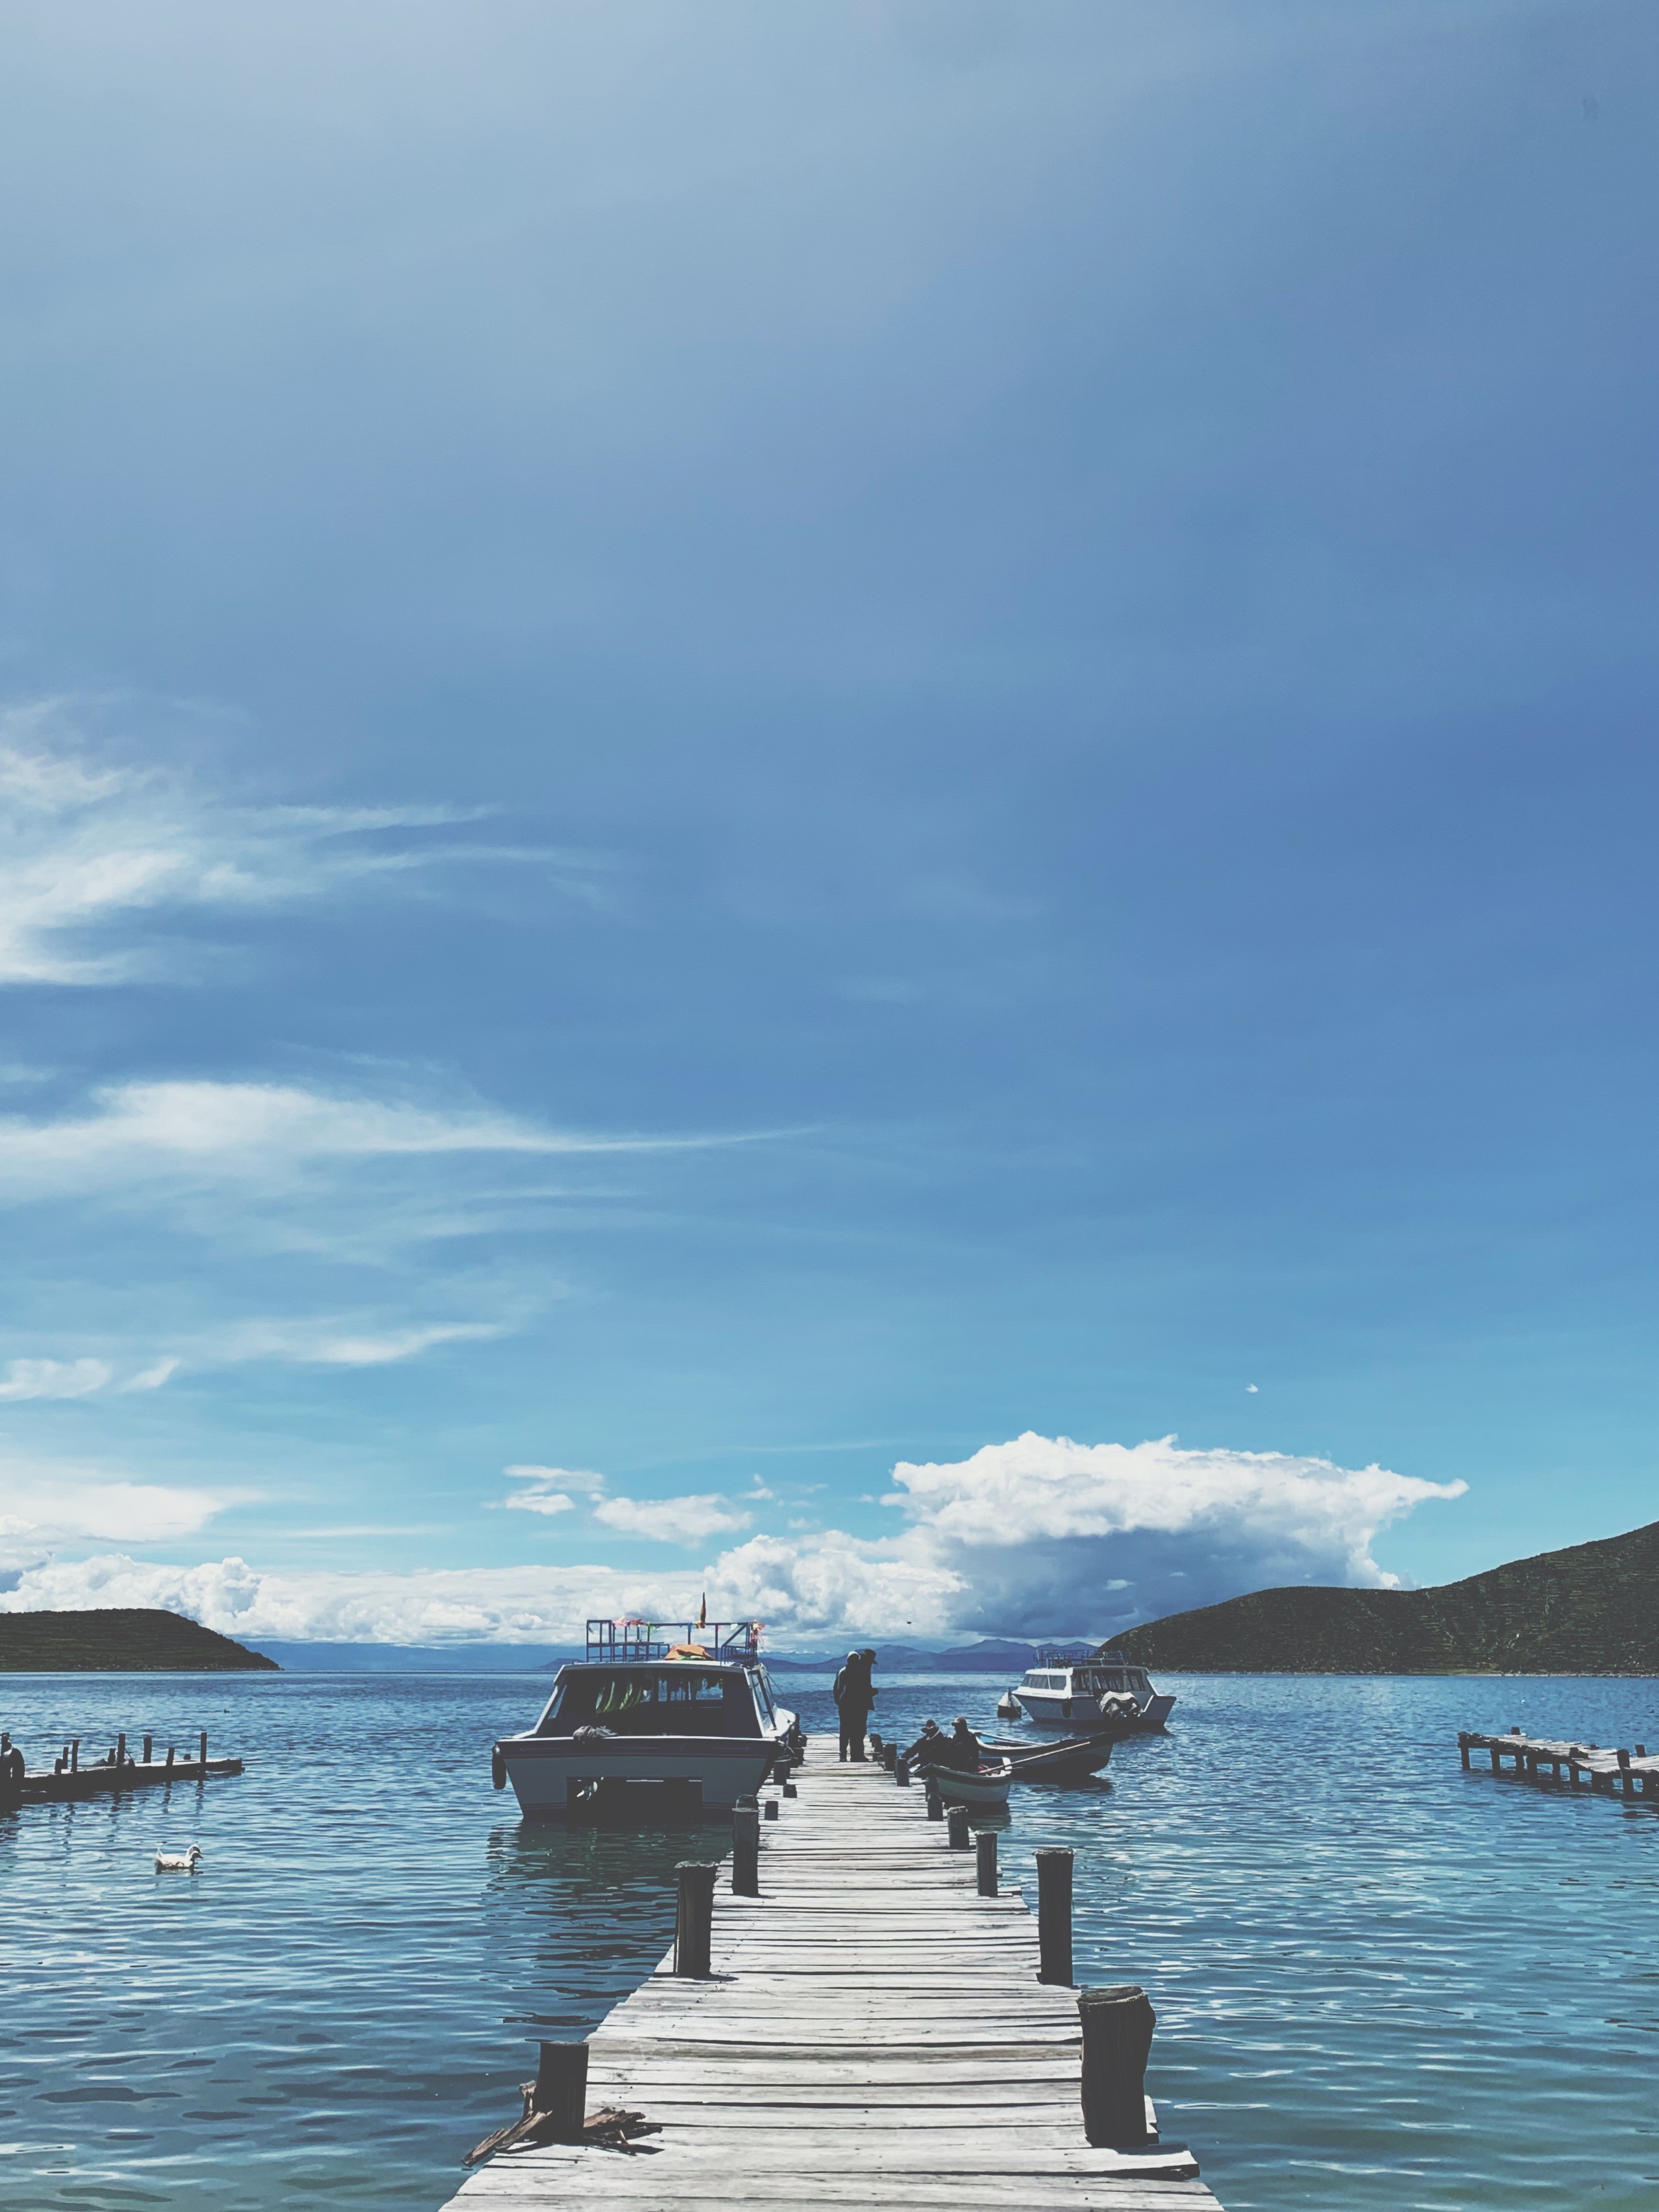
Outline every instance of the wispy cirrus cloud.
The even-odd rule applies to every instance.
[[[88,1357],[67,1360],[47,1358],[15,1358],[7,1363],[0,1386],[0,1401],[80,1399],[104,1389],[112,1379],[112,1370],[100,1359]]]
[[[605,855],[436,839],[427,834],[487,819],[489,809],[442,805],[301,806],[246,805],[164,765],[112,764],[94,756],[76,734],[77,712],[91,714],[96,703],[46,699],[0,711],[0,984],[105,986],[143,978],[187,976],[200,958],[166,927],[193,914],[247,915],[360,893],[374,885],[421,879],[434,869],[482,861],[535,864],[547,878],[589,903],[599,902],[616,864]]]

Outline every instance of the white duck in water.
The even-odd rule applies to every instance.
[[[185,1853],[169,1853],[158,1847],[155,1857],[155,1872],[178,1871],[193,1874],[202,1856],[200,1845],[192,1843]]]

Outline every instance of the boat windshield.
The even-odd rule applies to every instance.
[[[763,1727],[772,1729],[776,1727],[776,1716],[769,1678],[763,1668],[757,1667],[749,1670],[749,1678],[756,1705]]]
[[[749,1682],[741,1668],[709,1669],[678,1663],[659,1667],[574,1668],[566,1671],[537,1727],[538,1735],[565,1735],[590,1725],[627,1735],[670,1735],[754,1736],[761,1731]]]

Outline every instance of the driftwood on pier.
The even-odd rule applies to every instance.
[[[1069,1887],[1049,1876],[1048,1944],[1022,1897],[1000,1889],[989,1853],[951,1850],[945,1822],[930,1821],[921,1790],[900,1789],[878,1764],[840,1763],[820,1753],[800,1770],[798,1796],[761,1825],[756,1895],[721,1881],[683,1884],[679,1972],[672,1952],[588,2040],[586,2092],[595,2106],[641,2112],[660,2130],[632,2160],[608,2153],[590,2137],[508,2142],[465,2182],[449,2212],[1218,2212],[1190,2154],[1161,2138],[1141,2081],[1151,2008],[1139,1990],[1079,1991],[1070,1986]]]

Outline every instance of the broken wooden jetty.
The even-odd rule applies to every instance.
[[[0,1735],[0,1808],[33,1802],[73,1801],[143,1787],[242,1774],[245,1766],[240,1758],[209,1758],[207,1732],[200,1731],[195,1756],[181,1755],[171,1745],[157,1758],[153,1735],[142,1737],[142,1757],[129,1755],[125,1734],[118,1734],[106,1753],[97,1759],[82,1759],[82,1739],[73,1738],[65,1742],[50,1770],[30,1771],[9,1732]]]
[[[473,2154],[495,2154],[459,2191],[449,2212],[531,2212],[555,2205],[680,2212],[1197,2212],[1218,2206],[1188,2150],[1161,2140],[1143,2080],[1154,2015],[1137,1985],[1079,1991],[1070,1985],[1070,1851],[1043,1854],[1040,1920],[997,1882],[994,1829],[982,1829],[971,1850],[968,1827],[873,1764],[842,1764],[820,1753],[788,1786],[737,1811],[730,1868],[683,1864],[676,1947],[583,2044],[544,2044],[538,2081],[525,2087],[525,2115]]]
[[[1575,1790],[1582,1786],[1631,1799],[1640,1797],[1659,1800],[1659,1758],[1649,1756],[1645,1744],[1637,1743],[1632,1749],[1534,1738],[1524,1734],[1517,1725],[1502,1735],[1460,1731],[1457,1739],[1463,1770],[1471,1771],[1474,1753],[1488,1753],[1493,1775],[1504,1771],[1504,1760],[1511,1762],[1508,1771],[1516,1777],[1539,1783],[1547,1782]]]

